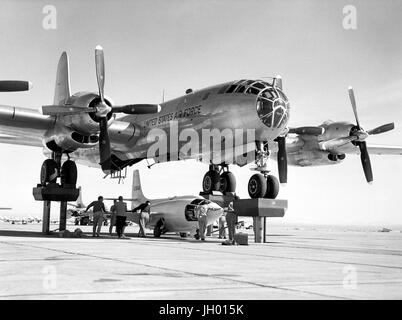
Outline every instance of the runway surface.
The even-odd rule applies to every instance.
[[[255,244],[250,232],[249,246],[223,246],[216,235],[204,242],[188,238],[182,239],[172,234],[158,239],[151,237],[145,239],[136,237],[137,227],[128,227],[127,232],[131,239],[121,240],[103,233],[100,238],[92,238],[89,233],[83,238],[60,238],[56,236],[43,236],[39,234],[41,224],[15,225],[0,221],[0,299],[244,299],[402,299],[402,234],[399,230],[385,233],[373,231],[353,231],[343,228],[278,225],[268,225],[268,243]],[[81,227],[85,233],[90,231],[92,227]],[[72,231],[77,227],[72,225],[67,228]]]

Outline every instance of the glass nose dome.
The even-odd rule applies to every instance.
[[[271,87],[265,90],[264,90],[258,95],[257,104],[257,112],[260,118],[264,124],[268,127],[274,128],[276,127],[278,128],[283,127],[287,124],[288,116],[289,103],[287,98],[283,92],[279,88],[275,87]]]

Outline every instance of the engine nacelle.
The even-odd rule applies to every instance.
[[[97,145],[100,137],[96,134],[88,135],[84,135],[81,133],[70,128],[66,127],[62,125],[58,125],[51,130],[46,133],[44,137],[43,142],[46,147],[52,151],[63,152],[69,153],[74,151],[80,148],[91,148]]]
[[[352,124],[347,122],[335,122],[327,121],[321,126],[325,128],[325,131],[323,135],[319,136],[319,141],[326,141],[334,139],[343,137],[347,137],[349,136],[352,129],[352,128],[356,126]]]
[[[60,120],[65,126],[69,127],[85,136],[90,136],[99,133],[99,120],[94,113],[83,113],[81,114],[73,115],[69,115],[63,116]],[[95,106],[100,100],[98,93],[79,92],[71,96],[66,102],[66,108],[69,105],[73,106],[77,106],[91,108]],[[112,100],[108,97],[105,96],[105,102],[110,106],[114,105],[113,104]],[[111,113],[106,117],[108,117],[109,125],[114,119]]]

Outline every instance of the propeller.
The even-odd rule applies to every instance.
[[[103,48],[98,45],[95,49],[95,59],[96,77],[98,86],[99,100],[93,107],[89,108],[85,106],[63,105],[50,105],[42,107],[42,113],[45,115],[55,116],[78,115],[88,113],[93,113],[99,124],[99,144],[100,164],[103,171],[107,174],[112,171],[111,151],[109,134],[108,131],[108,119],[110,119],[110,115],[116,113],[121,113],[133,115],[157,113],[161,111],[161,106],[156,104],[132,104],[120,106],[111,106],[105,99],[104,91],[105,83],[105,65]]]
[[[284,136],[279,136],[274,140],[278,143],[278,147],[277,158],[278,168],[279,180],[281,184],[286,184],[287,182],[287,160],[286,141],[286,137]]]
[[[28,81],[10,80],[1,80],[0,83],[0,92],[10,92],[27,91],[32,88],[32,83]]]
[[[160,111],[160,106],[158,105],[143,104],[135,105],[129,105],[113,107],[109,106],[105,101],[104,96],[105,74],[104,52],[102,47],[98,45],[95,49],[95,57],[96,75],[100,100],[100,102],[94,107],[96,110],[95,115],[100,118],[99,123],[100,136],[99,142],[100,164],[102,169],[105,173],[109,173],[111,170],[111,155],[110,140],[107,126],[108,122],[108,113],[142,114],[155,113]]]
[[[348,91],[350,99],[356,122],[356,126],[351,129],[349,138],[353,140],[353,144],[359,147],[360,151],[360,156],[362,165],[366,180],[370,184],[373,180],[373,176],[370,158],[365,140],[369,135],[378,134],[386,132],[394,129],[394,123],[389,123],[370,130],[366,132],[360,125],[357,109],[355,96],[353,88],[349,86]],[[345,139],[344,137],[339,139]],[[338,138],[334,140],[339,140]]]

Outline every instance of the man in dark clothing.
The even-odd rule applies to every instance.
[[[149,218],[150,214],[150,201],[146,201],[146,202],[133,209],[132,212],[139,212],[139,223],[140,229],[138,235],[140,237],[146,237],[145,226],[146,222]]]
[[[100,233],[103,220],[103,214],[106,213],[105,205],[104,205],[102,196],[99,196],[97,201],[94,201],[90,203],[87,207],[85,211],[86,213],[92,206],[93,208],[93,237],[97,236],[98,238]]]
[[[114,210],[116,214],[116,233],[117,231],[118,238],[127,238],[124,234],[124,228],[126,223],[127,215],[127,204],[123,201],[123,197],[119,195],[118,201],[114,206]]]

